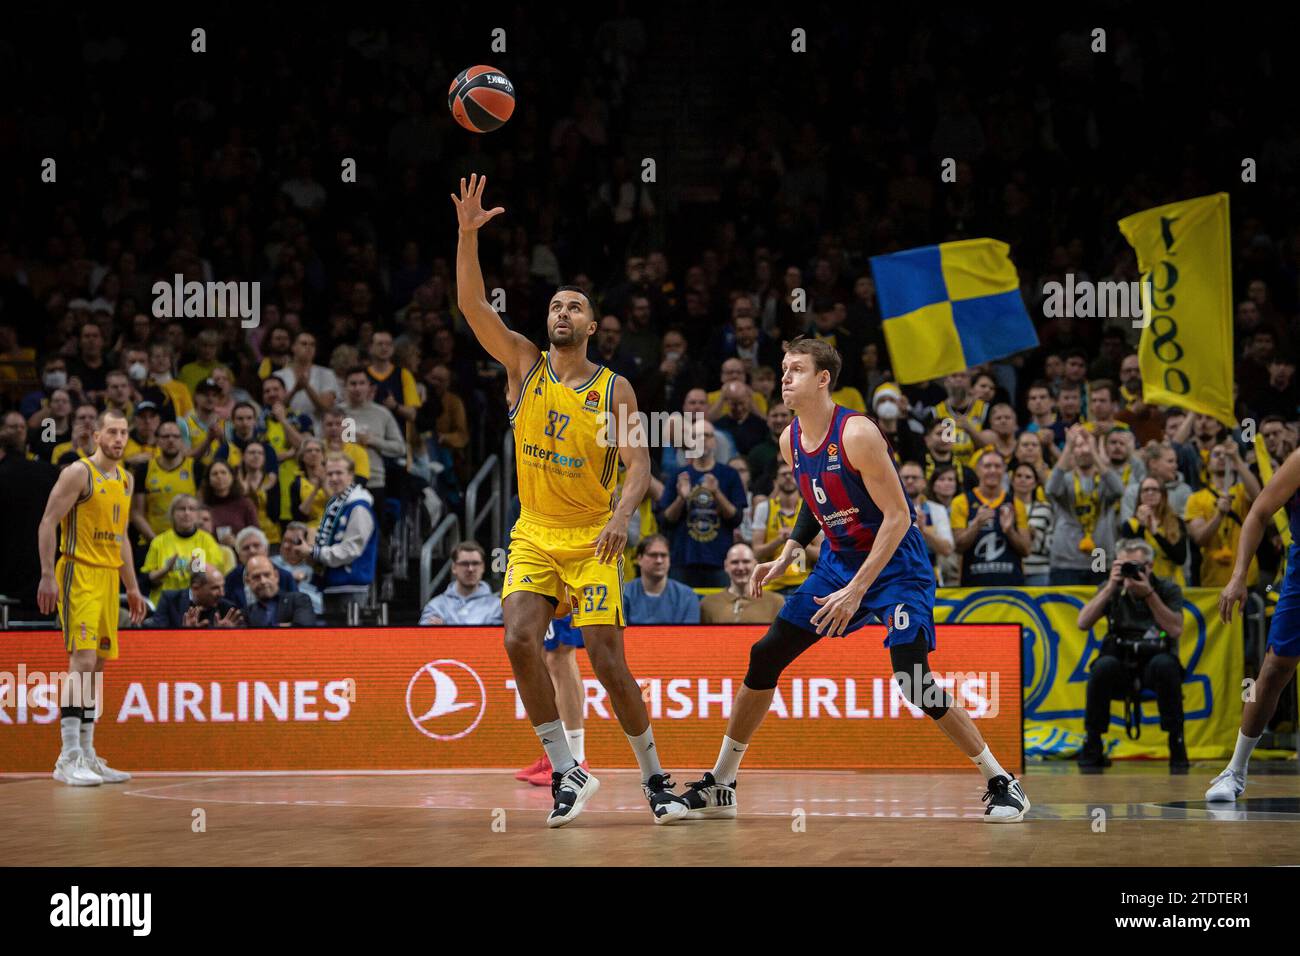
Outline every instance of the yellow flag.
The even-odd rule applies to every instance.
[[[1145,403],[1178,406],[1209,415],[1233,428],[1237,424],[1233,411],[1233,359],[1229,201],[1226,192],[1149,209],[1120,220],[1119,229],[1136,252],[1144,286],[1144,327],[1138,348]]]

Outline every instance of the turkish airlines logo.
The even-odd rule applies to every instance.
[[[470,734],[481,720],[486,708],[486,693],[483,683],[475,671],[459,660],[439,659],[424,665],[411,677],[406,694],[406,706],[409,719],[421,733],[438,740],[455,740]]]

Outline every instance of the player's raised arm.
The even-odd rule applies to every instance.
[[[39,610],[44,614],[50,614],[55,610],[57,593],[54,578],[56,543],[56,529],[64,517],[75,505],[87,487],[89,475],[88,467],[76,462],[64,469],[51,492],[38,531],[38,547],[41,570],[41,576],[37,593]]]
[[[1245,583],[1251,562],[1274,515],[1300,487],[1300,450],[1291,453],[1256,497],[1244,521],[1237,547],[1235,565],[1231,578],[1221,593],[1219,607],[1222,619],[1226,622],[1231,620],[1233,605],[1240,605],[1244,608],[1247,591]]]
[[[474,173],[467,182],[463,177],[460,182],[460,195],[451,195],[458,216],[459,236],[456,263],[456,281],[457,303],[479,342],[492,357],[505,366],[511,382],[522,379],[540,355],[539,349],[524,336],[508,328],[488,301],[478,258],[478,230],[495,216],[505,211],[503,206],[484,211],[481,198],[487,179]]]

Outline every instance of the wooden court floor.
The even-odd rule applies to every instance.
[[[124,785],[72,789],[47,778],[0,777],[0,854],[9,866],[164,865],[367,865],[506,866],[539,865],[743,866],[754,865],[1158,865],[1300,865],[1300,779],[1295,761],[1256,763],[1245,800],[1228,810],[1206,810],[1203,790],[1220,765],[1194,765],[1189,776],[1172,776],[1159,764],[1119,764],[1102,776],[1081,776],[1071,764],[1032,765],[1024,779],[1034,809],[1023,825],[992,826],[980,820],[982,784],[974,773],[742,772],[739,790],[741,816],[733,821],[691,821],[671,827],[654,826],[632,771],[597,771],[603,788],[580,820],[560,831],[544,827],[550,791],[517,782],[504,771],[375,775],[215,776],[141,776]]]

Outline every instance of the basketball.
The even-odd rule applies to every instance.
[[[453,81],[449,89],[448,104],[454,119],[465,129],[478,133],[490,132],[502,126],[511,117],[515,104],[514,86],[505,74],[491,66],[479,65],[464,69]]]

